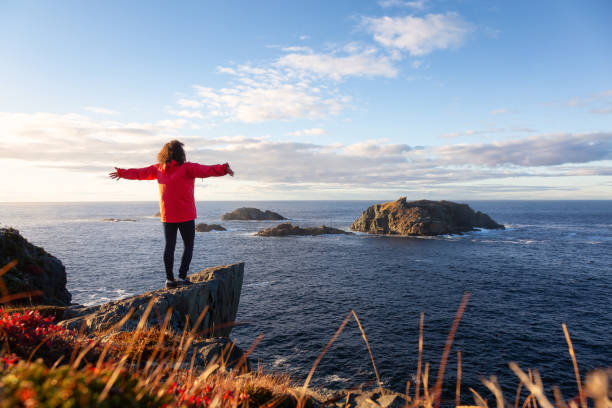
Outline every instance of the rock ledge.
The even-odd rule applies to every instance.
[[[135,329],[149,303],[153,302],[153,306],[147,320],[147,325],[160,327],[168,310],[173,309],[168,327],[180,333],[185,327],[188,319],[190,328],[195,323],[203,311],[207,312],[198,330],[204,337],[229,337],[237,313],[244,273],[244,262],[229,265],[207,268],[188,277],[195,284],[171,289],[162,289],[96,306],[87,307],[81,306],[70,306],[64,313],[64,320],[59,325],[79,330],[82,324],[88,333],[107,330],[117,323],[133,308],[135,312],[119,330],[124,331],[131,331]]]

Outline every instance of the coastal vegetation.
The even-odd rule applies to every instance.
[[[11,407],[240,407],[261,406],[269,408],[276,407],[332,406],[337,407],[439,407],[444,372],[454,335],[468,299],[466,295],[453,322],[435,381],[430,380],[430,365],[421,361],[423,345],[422,316],[419,343],[419,359],[415,385],[408,381],[404,395],[383,389],[365,332],[355,312],[349,313],[315,362],[306,380],[301,386],[282,373],[249,372],[244,363],[255,344],[246,352],[242,361],[230,368],[224,355],[204,367],[196,368],[193,362],[185,361],[186,351],[196,338],[196,331],[185,328],[182,333],[173,332],[165,325],[160,328],[146,328],[144,315],[135,331],[119,333],[119,325],[109,332],[89,335],[60,327],[56,323],[52,309],[42,307],[43,313],[30,307],[12,308],[6,305],[0,308],[0,408]],[[308,389],[308,385],[321,359],[352,317],[357,322],[368,347],[378,386],[375,390],[351,389],[326,394]],[[554,404],[546,398],[539,372],[529,370],[525,372],[511,362],[510,367],[520,379],[513,405],[534,408],[587,408],[587,396],[592,399],[596,408],[609,408],[611,404],[608,395],[609,372],[598,370],[589,374],[583,385],[568,330],[563,326],[576,373],[578,394],[577,398],[566,401],[557,388],[553,388]],[[493,395],[497,408],[513,406],[504,396],[495,377],[482,380]],[[470,387],[476,406],[488,408],[487,395],[483,396]],[[456,385],[456,399],[452,405],[460,406],[462,401],[460,375]]]

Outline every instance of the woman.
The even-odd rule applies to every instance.
[[[131,169],[116,168],[115,172],[109,173],[109,177],[117,180],[121,178],[136,180],[158,180],[160,196],[160,207],[161,219],[164,229],[165,242],[164,261],[166,273],[166,287],[172,288],[180,285],[190,285],[191,283],[187,278],[187,274],[192,257],[194,244],[196,211],[194,195],[194,178],[203,178],[213,176],[223,176],[227,174],[235,176],[228,163],[209,166],[196,163],[186,162],[186,158],[182,143],[177,140],[172,140],[164,145],[157,157],[158,163],[145,168]],[[179,273],[179,282],[175,281],[173,273],[174,254],[176,243],[177,231],[180,231],[184,246]]]

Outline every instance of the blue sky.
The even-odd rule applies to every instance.
[[[382,0],[362,1],[93,2],[69,1],[54,2],[10,1],[0,2],[0,145],[2,157],[0,186],[7,196],[1,201],[122,200],[155,200],[157,192],[153,183],[113,182],[105,177],[112,167],[137,167],[151,164],[162,143],[175,137],[185,142],[190,160],[204,163],[231,162],[237,178],[198,181],[197,199],[383,199],[400,197],[443,199],[558,199],[597,198],[612,199],[612,3],[606,1],[493,2],[489,1]]]

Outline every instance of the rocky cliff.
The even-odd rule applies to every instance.
[[[108,329],[117,323],[133,308],[134,312],[120,330],[129,331],[134,330],[150,302],[154,305],[147,319],[147,325],[161,326],[168,310],[172,310],[169,327],[178,332],[182,332],[188,321],[191,328],[203,311],[207,312],[198,330],[205,337],[229,337],[237,313],[244,273],[244,262],[230,265],[209,268],[188,277],[195,284],[171,289],[162,289],[93,307],[72,306],[65,311],[62,326],[79,330],[82,324],[89,333]]]
[[[14,299],[12,303],[36,305],[40,304],[44,305],[67,306],[71,301],[71,295],[66,288],[67,278],[65,268],[61,261],[48,253],[44,249],[30,243],[20,235],[18,230],[11,228],[0,228],[0,268],[5,266],[10,262],[16,260],[17,264],[1,277],[10,295],[38,292],[36,295]]]
[[[229,213],[222,215],[221,219],[224,220],[285,220],[286,218],[279,214],[268,210],[264,212],[256,208],[243,207],[235,210]]]
[[[371,206],[351,225],[351,230],[377,234],[386,234],[412,236],[427,236],[451,234],[460,234],[465,232],[472,231],[476,228],[495,229],[504,229],[504,226],[497,223],[488,216],[480,211],[476,212],[466,204],[455,203],[448,201],[434,201],[424,200],[407,202],[405,196],[395,201]]]

